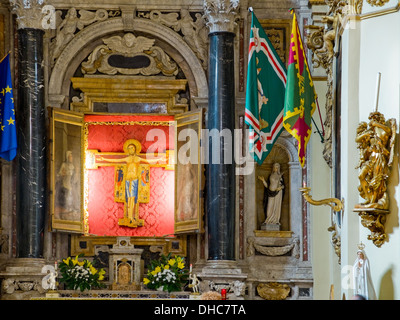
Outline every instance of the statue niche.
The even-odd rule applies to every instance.
[[[268,231],[290,231],[289,200],[289,186],[290,182],[289,177],[289,169],[288,165],[289,159],[286,150],[276,143],[270,153],[262,165],[257,166],[256,173],[257,178],[256,185],[257,217],[257,229]]]
[[[262,176],[257,177],[263,182],[264,188],[263,207],[266,218],[262,224],[260,229],[268,230],[280,231],[280,221],[282,201],[284,193],[284,184],[283,175],[280,170],[280,163],[274,163],[273,166],[272,171],[267,180]]]

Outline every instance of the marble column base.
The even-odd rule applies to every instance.
[[[42,280],[46,274],[42,273],[42,269],[45,265],[45,259],[27,258],[18,258],[12,260],[6,265],[5,270],[0,272],[1,288],[1,293],[0,300],[28,300],[31,298],[44,296],[45,291],[42,286]]]

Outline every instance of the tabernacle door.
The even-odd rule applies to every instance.
[[[83,185],[83,177],[82,173],[83,163],[83,156],[82,152],[83,148],[83,114],[69,111],[57,108],[49,108],[50,118],[50,204],[51,226],[52,230],[75,232],[83,233],[83,203],[82,199]]]
[[[176,132],[175,137],[176,141],[175,166],[175,233],[195,233],[204,232],[203,215],[203,172],[202,157],[200,145],[201,140],[203,117],[203,109],[183,113],[175,116],[176,124]]]

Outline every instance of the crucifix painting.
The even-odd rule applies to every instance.
[[[51,182],[52,189],[51,200],[52,228],[56,230],[67,230],[91,236],[110,237],[122,236],[127,237],[171,237],[179,233],[187,233],[193,230],[202,232],[202,168],[200,164],[200,142],[201,118],[202,110],[179,115],[116,114],[96,113],[88,114],[52,109],[52,143]],[[72,220],[60,215],[57,206],[64,193],[57,189],[57,179],[61,168],[67,154],[67,160],[77,159],[69,168],[77,169],[78,182],[69,188],[77,195],[71,201],[79,209],[77,218]],[[190,155],[190,163],[177,161],[180,154],[185,159]],[[188,129],[193,135],[187,136]]]
[[[101,166],[108,162],[115,166],[115,179],[114,192],[115,202],[124,202],[124,217],[117,222],[120,225],[134,228],[144,226],[145,221],[139,218],[139,204],[144,203],[149,201],[150,166],[153,164],[167,164],[166,154],[162,154],[155,157],[140,154],[141,148],[141,143],[135,139],[127,139],[123,146],[124,153],[105,156],[95,150],[87,150],[91,153],[96,166]]]
[[[93,114],[85,115],[84,136],[85,169],[84,174],[84,229],[87,234],[106,236],[138,236],[142,237],[167,235],[174,233],[174,204],[175,174],[173,158],[175,143],[174,117],[165,115],[132,115]]]

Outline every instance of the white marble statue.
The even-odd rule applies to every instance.
[[[266,216],[265,224],[279,224],[281,215],[281,210],[283,195],[284,184],[283,181],[283,175],[280,171],[280,163],[274,163],[272,172],[269,177],[267,182],[263,176],[257,176],[263,183],[265,188],[264,203],[264,208]]]

